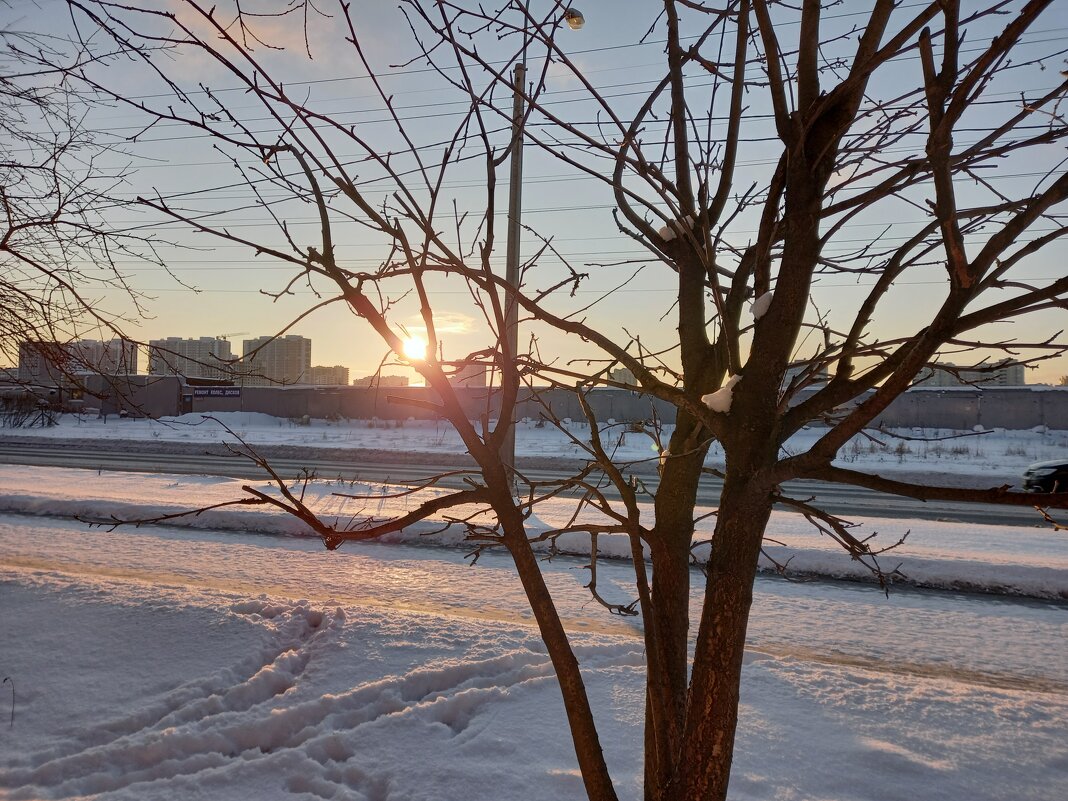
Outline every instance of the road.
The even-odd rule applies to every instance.
[[[79,443],[76,447],[0,442],[0,463],[105,470],[220,475],[241,478],[263,478],[262,470],[241,457],[210,454],[202,451],[181,453],[134,453],[121,450],[122,444]],[[1029,508],[957,503],[926,503],[860,488],[817,482],[790,482],[783,487],[793,498],[810,499],[826,511],[846,517],[942,520],[967,523],[1035,526],[1043,524],[1035,511]],[[338,459],[325,450],[312,457],[271,456],[271,465],[283,478],[297,477],[305,468],[322,477],[401,483],[414,483],[428,476],[458,470],[456,457],[429,454],[417,464],[390,458],[351,460]],[[703,479],[699,494],[701,505],[717,505],[723,482],[708,475]],[[523,471],[531,480],[552,480],[568,476],[567,468],[542,468]],[[656,471],[651,469],[636,472],[652,491],[658,484]],[[439,483],[443,486],[462,487],[463,476],[455,475]]]

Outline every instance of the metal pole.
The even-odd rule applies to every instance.
[[[519,284],[520,244],[521,230],[523,163],[523,122],[525,107],[523,92],[526,71],[525,62],[516,63],[514,71],[514,87],[510,165],[508,218],[505,280],[512,290],[517,289]],[[516,365],[518,345],[518,308],[513,295],[510,291],[505,301],[504,357],[506,362],[506,370]],[[515,469],[515,421],[513,408],[512,418],[506,422],[507,427],[500,454],[502,463],[507,467]]]

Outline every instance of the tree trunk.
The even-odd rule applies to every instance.
[[[723,490],[709,563],[705,598],[695,651],[682,754],[671,798],[688,801],[725,801],[732,762],[738,711],[739,690],[746,632],[760,547],[772,504],[770,490],[753,483],[749,477],[733,478],[729,474]]]
[[[494,505],[504,532],[505,544],[512,557],[558,679],[579,766],[589,801],[616,801],[617,796],[606,765],[579,665],[534,554],[526,537],[523,518],[512,502],[510,489],[505,489],[507,502]]]
[[[660,801],[663,797],[657,789],[665,787],[674,771],[681,747],[683,733],[688,677],[689,585],[690,573],[688,539],[686,547],[680,547],[680,538],[673,538],[675,542],[655,542],[651,549],[653,562],[651,620],[646,620],[647,692],[645,775],[646,797]],[[692,530],[692,513],[688,523]]]
[[[655,501],[656,522],[650,538],[650,552],[652,564],[651,609],[645,623],[645,637],[648,663],[645,756],[645,797],[651,801],[670,801],[664,793],[676,771],[682,749],[689,673],[688,660],[690,581],[690,548],[693,535],[696,495],[707,446],[699,444],[700,426],[685,413],[680,413],[668,453],[677,454],[665,460]]]

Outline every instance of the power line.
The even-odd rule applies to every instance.
[[[620,261],[633,256],[637,262],[658,263],[659,259],[643,249],[615,250],[598,249],[586,251],[559,251],[559,255],[548,253],[538,260],[538,264],[561,264],[565,259],[578,261],[586,257],[599,257],[605,260]],[[169,272],[220,271],[228,269],[243,271],[297,270],[299,266],[290,264],[261,263],[256,261],[237,261],[229,259],[209,260],[183,260],[177,261],[167,259],[165,264],[193,264],[198,265],[211,264],[234,265],[233,267],[211,267],[207,266],[171,268]],[[883,236],[874,241],[869,237],[833,240],[826,252],[832,256],[837,252],[833,249],[846,245],[906,242],[911,236]],[[116,260],[114,264],[128,264],[136,266],[125,268],[127,272],[161,272],[168,268],[127,260]],[[369,265],[374,266],[382,264],[382,259],[372,257],[350,258],[341,257],[342,264],[350,266]],[[1046,228],[1029,228],[1027,234],[1052,233],[1063,229],[1056,227]],[[1032,240],[1022,236],[1016,244],[1025,244]],[[741,231],[738,235],[755,232]],[[580,239],[571,239],[570,241],[589,241]],[[338,243],[337,248],[347,247]],[[385,247],[380,243],[378,247]]]
[[[150,229],[160,231],[182,230],[193,231],[196,223],[210,222],[217,227],[231,229],[266,228],[278,228],[277,223],[272,220],[243,217],[221,217],[221,215],[252,208],[262,208],[264,204],[256,202],[249,206],[219,210],[199,212],[184,210],[191,222],[166,217],[156,221],[147,221],[127,219],[108,219],[109,224],[134,226],[115,230],[123,233]],[[605,211],[617,208],[616,203],[585,203],[573,205],[555,204],[551,206],[533,207],[524,210],[524,214],[540,214],[569,213],[579,211]],[[287,226],[321,225],[319,216],[287,216],[284,220]],[[986,176],[985,181],[992,182],[1047,175],[1046,171],[994,176]],[[295,196],[284,196],[270,202],[273,206],[291,202],[307,205]],[[483,214],[486,208],[458,210],[460,215]],[[843,228],[875,226],[879,223],[848,223]],[[341,220],[335,220],[335,225],[358,221],[344,214]],[[880,223],[884,225],[920,224],[919,220],[908,223]],[[662,201],[650,205],[660,208],[666,207]],[[495,217],[504,214],[504,210],[494,210]],[[731,231],[735,235],[754,231]],[[867,187],[855,187],[856,191],[862,191]]]
[[[569,51],[571,56],[580,56],[665,45],[667,39],[646,39],[646,40]],[[460,70],[459,64],[437,67],[409,67],[382,70],[374,74],[380,80],[426,74],[438,74],[443,71]],[[299,87],[365,81],[372,79],[370,75],[357,74],[327,78],[319,78],[285,82],[286,87]],[[823,21],[836,20],[859,16],[868,16],[868,12],[859,11],[821,15]],[[247,85],[210,89],[212,95],[236,92],[245,93],[250,89]],[[147,100],[174,97],[172,92],[159,93],[131,96],[129,100]],[[1068,29],[1064,27],[1033,29],[1027,35],[1039,35],[1062,32]],[[924,1],[898,5],[901,10],[925,7],[929,4]],[[512,59],[499,59],[486,62],[491,66],[508,66]],[[792,27],[798,25],[799,21],[786,20],[775,24],[780,27]],[[1031,42],[1024,39],[1020,44],[1034,44],[1060,40],[1050,39]],[[185,93],[190,96],[209,93],[205,90],[193,90]],[[688,37],[680,37],[682,42],[699,40],[699,34]],[[960,53],[977,52],[981,47],[963,48]],[[404,94],[404,91],[390,94]]]
[[[575,290],[575,294],[593,294],[604,295],[620,293],[627,294],[677,294],[678,288],[658,286],[660,287],[623,287],[611,290],[588,288]],[[197,294],[204,293],[247,294],[264,295],[260,289],[230,289],[212,288],[208,290],[199,290],[180,287],[164,287],[162,288],[139,288],[139,292],[180,292]],[[828,283],[817,280],[813,285],[813,294],[822,289],[840,289],[871,288],[877,282],[873,279],[869,282],[858,281],[845,283]],[[899,280],[894,282],[894,287],[915,286],[946,286],[949,279],[943,280]],[[436,296],[444,295],[471,296],[470,290],[436,290],[432,293]],[[301,289],[293,289],[286,295],[305,296],[313,296],[321,294],[311,290]],[[1022,278],[1016,280],[1037,282],[1055,280],[1048,277]],[[569,295],[572,290],[566,290]]]
[[[286,87],[296,87],[343,82],[370,80],[370,75],[351,75],[338,77],[285,82]],[[1058,27],[1030,30],[1017,47],[1061,41],[1061,37],[1042,39],[1032,39],[1027,37],[1064,32],[1068,28]],[[667,40],[651,40],[645,42],[624,44],[574,51],[574,56],[647,46],[653,44],[663,44]],[[438,73],[436,68],[424,68],[397,70],[386,70],[376,75],[379,79],[433,73]],[[424,109],[460,105],[470,108],[470,101],[457,100],[397,107],[397,111]],[[606,89],[656,84],[654,80],[618,83],[596,88],[599,93]],[[126,100],[135,101],[174,97],[173,92],[131,96]],[[212,95],[250,91],[247,86],[210,89]],[[147,143],[185,140],[194,137],[163,137],[139,141]],[[390,97],[423,93],[434,90],[420,89],[391,92]],[[860,15],[865,12],[851,12],[838,15],[825,15],[823,19],[834,19]],[[118,128],[110,127],[108,131],[125,130],[142,130],[144,125],[132,125]],[[188,125],[181,122],[165,122],[153,127],[166,128]],[[639,95],[640,91],[604,96],[609,99]],[[555,94],[568,94],[587,91],[583,88],[558,90]],[[363,121],[363,125],[393,122],[392,117],[379,120]],[[417,118],[402,118],[402,122],[435,117],[449,115],[430,115],[422,114]],[[589,102],[588,97],[559,101],[560,103]],[[714,85],[714,80],[706,83],[690,84],[691,88],[701,88]],[[208,93],[204,90],[194,90],[183,93],[190,97]],[[982,46],[961,49],[962,53],[983,51]],[[231,111],[246,108],[259,108],[260,103],[230,108]],[[335,112],[341,114],[371,113],[371,110],[354,110],[347,112]],[[598,70],[591,70],[591,74],[604,71],[618,72],[620,68],[605,68]],[[491,66],[509,64],[509,60],[489,61]],[[356,96],[350,99],[372,98],[378,99],[377,94]],[[747,115],[748,118],[770,118],[772,115]],[[914,3],[901,8],[922,7],[926,3]],[[263,117],[247,121],[254,122],[273,118]],[[684,37],[683,41],[692,40],[696,41],[698,37]],[[348,98],[334,99],[328,102],[340,102]],[[442,67],[444,71],[459,67]],[[134,115],[121,115],[120,119]],[[646,66],[659,66],[655,63]]]
[[[465,114],[470,114],[471,105],[469,101],[455,101],[396,108],[397,112],[427,108],[462,106],[465,111],[434,114],[421,113],[413,116],[398,114],[396,119],[390,114],[374,119],[342,122],[343,116],[364,113],[383,113],[383,109],[360,111],[332,111],[329,118],[339,125],[392,125],[453,118],[462,119]],[[199,130],[187,135],[173,135],[150,138],[116,139],[115,143],[123,146],[181,142],[213,139],[217,135],[208,131]],[[1005,100],[980,100],[970,103],[971,107],[1020,104],[1020,92],[1001,92],[990,96],[1013,95]],[[278,134],[281,129],[273,127],[246,132],[236,127],[232,132],[235,136],[258,136]],[[548,109],[563,105],[594,102],[590,97],[579,97],[542,104]],[[603,120],[570,120],[567,124],[576,128],[598,128],[603,126]],[[615,100],[643,96],[643,92],[631,91],[602,95],[603,100]],[[746,113],[746,121],[772,122],[775,118],[772,113]],[[541,127],[558,128],[558,123],[533,120],[528,121],[526,128],[534,130]],[[196,126],[189,122],[173,122],[154,126],[153,130],[164,128],[188,128]],[[727,115],[701,117],[701,121],[722,125],[730,121]],[[689,83],[687,88],[691,90],[712,87],[715,81]],[[902,111],[908,106],[874,106],[866,110]],[[274,120],[270,115],[242,120],[242,125]],[[650,119],[647,128],[670,125],[667,119]],[[778,135],[769,135],[765,137],[746,139],[742,141],[777,141]],[[145,130],[145,125],[108,130]],[[1029,89],[1020,91],[1039,93],[1049,89]],[[637,84],[619,84],[616,86],[632,86]],[[863,107],[858,114],[866,113]]]

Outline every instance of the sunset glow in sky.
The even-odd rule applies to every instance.
[[[649,251],[617,230],[612,194],[606,184],[529,144],[525,151],[522,255],[528,259],[550,243],[524,276],[529,292],[557,285],[571,270],[590,275],[572,294],[562,293],[555,306],[623,341],[636,334],[652,350],[669,345],[675,335],[673,275]],[[153,232],[167,267],[124,263],[133,286],[144,293],[149,316],[127,330],[142,340],[171,336],[197,337],[246,332],[253,336],[277,333],[325,296],[326,283],[292,281],[293,267],[240,242],[225,242],[147,209],[126,208],[111,223]],[[266,183],[261,194],[250,192],[264,166],[178,122],[152,124],[134,108],[114,104],[93,110],[87,119],[126,155],[111,156],[114,169],[129,166],[128,197],[166,198],[171,209],[245,240],[300,254],[322,241],[315,204],[288,199]],[[372,147],[414,168],[416,162],[351,43],[339,10],[328,4],[307,19],[307,57],[303,21],[288,16],[259,18],[251,55],[283,80],[292,96],[353,130]],[[393,3],[352,4],[360,44],[422,162],[437,165],[441,148],[471,104],[464,94],[420,61],[409,25]],[[611,99],[622,118],[639,106],[665,71],[661,34],[644,36],[658,14],[655,2],[584,0],[582,31],[560,30],[558,42],[593,85]],[[495,195],[488,197],[485,158],[474,141],[452,156],[457,161],[442,174],[434,227],[451,235],[476,265],[485,230],[479,224],[488,203],[492,206],[497,236],[490,261],[503,272],[508,161],[497,165]],[[313,339],[312,363],[349,366],[353,378],[374,373],[388,351],[374,332],[339,302],[314,312],[287,330]],[[201,86],[211,86],[226,113],[260,133],[278,127],[224,69],[201,52],[182,47],[155,58],[170,78],[202,99]],[[944,297],[944,269],[934,257],[929,265],[911,270],[896,284],[870,326],[873,337],[890,340],[921,328]],[[462,280],[439,279],[430,283],[441,348],[447,358],[461,358],[492,343],[485,309]],[[893,199],[847,222],[827,250],[838,254],[906,240],[927,217],[925,197]],[[764,97],[755,89],[746,109],[736,191],[767,182],[780,148]],[[344,266],[373,271],[390,253],[390,242],[364,225],[353,207],[337,201],[333,221],[336,256]],[[530,78],[545,77],[547,104],[563,117],[594,127],[599,115],[576,76],[530,52]],[[870,275],[817,277],[812,317],[846,329],[874,280]],[[1045,173],[1065,157],[1062,146],[1043,151],[1044,163],[1007,157],[981,176],[994,188],[1014,196],[1035,190]],[[131,60],[117,60],[96,75],[140,103],[162,109],[172,102],[158,76]],[[1031,315],[988,334],[988,339],[1040,342],[1064,330],[1068,315],[1057,309]],[[0,10],[7,25],[71,27],[64,3],[47,0]],[[584,343],[524,321],[521,343],[536,335],[542,356],[565,363],[591,355]],[[1054,87],[1059,69],[1034,69],[990,89],[987,98],[1011,106],[1021,95]],[[416,300],[403,280],[384,287],[393,299],[392,320],[415,337],[427,338]],[[1020,265],[1017,275],[1041,284],[1062,275],[1068,250],[1056,243]],[[371,201],[386,204],[397,192],[361,155],[339,147]],[[825,28],[842,34],[847,53],[855,36],[846,35],[870,4],[851,0],[826,11]],[[900,86],[918,86],[921,65],[913,58],[873,85],[873,95],[895,96]],[[1024,52],[1053,51],[1064,31],[1051,16],[1027,37]],[[498,87],[493,98],[502,111],[487,137],[502,149],[507,143],[510,98]],[[759,224],[753,212],[744,212],[729,226],[732,245],[744,248]],[[1029,372],[1028,383],[1054,382],[1068,371],[1068,359],[1058,357]],[[962,126],[956,146],[972,142],[994,105],[974,112],[975,127]],[[690,75],[695,109],[708,102],[708,76]],[[409,187],[417,201],[428,204],[427,189],[414,174]],[[963,364],[980,357],[965,352],[945,352],[942,359]],[[530,118],[531,136],[550,137],[543,119]],[[815,332],[797,348],[801,358],[820,344]],[[922,137],[903,138],[900,151],[922,150]],[[178,18],[202,33],[206,27],[183,10]],[[552,3],[531,0],[532,14],[548,14]],[[508,53],[514,42],[491,44],[492,35],[479,44]],[[725,130],[725,120],[714,115],[707,135]],[[988,190],[961,182],[961,196]],[[388,359],[384,373],[411,372]],[[77,23],[84,36],[93,32],[84,16]],[[178,9],[178,3],[156,0],[159,8]],[[1041,223],[1028,236],[1049,233]],[[103,302],[121,304],[118,293]]]

